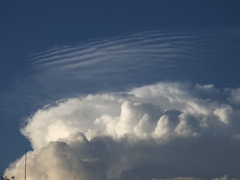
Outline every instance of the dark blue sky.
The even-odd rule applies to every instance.
[[[50,93],[45,89],[40,93],[42,97],[42,102],[32,102],[35,94],[28,91],[32,82],[28,80],[35,72],[30,61],[31,57],[27,56],[35,52],[40,52],[56,46],[60,47],[62,46],[88,42],[101,38],[113,38],[117,36],[131,34],[146,31],[155,31],[176,33],[181,32],[187,33],[193,31],[204,31],[204,38],[200,48],[202,50],[208,37],[210,43],[206,43],[206,49],[213,49],[209,55],[204,55],[213,61],[208,61],[208,66],[215,66],[217,63],[216,72],[217,76],[222,73],[225,78],[223,82],[222,78],[211,83],[216,84],[220,87],[240,87],[238,81],[239,75],[238,68],[240,64],[238,50],[240,46],[239,42],[240,16],[240,1],[234,0],[193,0],[168,0],[162,1],[158,0],[142,1],[144,0],[120,1],[76,1],[78,0],[67,1],[63,0],[19,1],[0,0],[0,58],[1,62],[0,69],[0,109],[0,132],[0,141],[2,145],[0,152],[2,157],[0,167],[2,172],[10,163],[23,154],[25,147],[30,148],[29,142],[20,134],[19,130],[20,122],[46,103],[52,102],[59,98],[64,97],[62,92],[58,93],[62,95],[52,98]],[[208,36],[206,32],[218,32],[218,30],[230,32],[231,35],[222,34],[214,36]],[[195,83],[209,83],[206,79],[202,80],[200,76],[197,82],[190,78]],[[147,78],[139,82],[135,85],[140,85],[145,83],[150,80]],[[220,52],[215,48],[218,43],[218,48],[226,50]],[[19,83],[28,84],[28,86],[19,86]],[[158,80],[155,76],[154,82]],[[103,87],[100,91],[105,91]],[[231,70],[231,74],[227,73]]]
[[[26,65],[25,55],[33,51],[42,50],[47,47],[51,47],[57,45],[64,45],[100,37],[114,36],[123,33],[130,33],[143,30],[172,30],[176,31],[184,29],[205,28],[205,29],[220,28],[239,28],[239,1],[233,1],[194,1],[187,0],[179,1],[136,1],[120,1],[116,2],[106,1],[93,1],[89,2],[75,1],[68,2],[64,1],[3,1],[1,3],[0,21],[1,25],[1,59],[9,59],[1,65],[1,82],[6,83],[14,77],[14,74],[8,74],[10,68],[18,71],[25,76],[28,72],[19,70],[19,66]]]
[[[239,1],[192,1],[188,0],[178,1],[134,1],[120,1],[116,2],[106,1],[93,1],[89,2],[75,1],[68,2],[64,1],[7,1],[3,0],[1,3],[0,21],[1,25],[1,33],[0,37],[1,41],[0,47],[1,51],[1,58],[4,62],[1,67],[1,81],[4,88],[7,88],[9,80],[13,80],[16,73],[7,73],[13,70],[23,76],[29,74],[26,70],[18,67],[23,67],[27,65],[25,56],[30,52],[42,50],[47,47],[70,44],[95,38],[113,36],[125,33],[129,33],[145,30],[171,30],[176,31],[184,29],[205,28],[203,29],[222,28],[239,28]]]

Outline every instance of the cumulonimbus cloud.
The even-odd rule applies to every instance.
[[[239,97],[239,89],[218,89],[211,85],[193,85],[185,83],[171,82],[165,82],[152,85],[139,87],[126,92],[94,94],[58,101],[55,105],[47,106],[39,110],[28,119],[25,126],[21,130],[22,134],[31,142],[34,151],[28,152],[28,179],[45,180],[49,179],[88,180],[111,180],[158,179],[188,177],[184,179],[192,179],[196,178],[209,179],[223,176],[227,174],[232,178],[240,176],[238,168],[240,164],[239,143],[240,131],[239,127],[240,103],[235,97]],[[13,175],[20,180],[24,178],[24,158],[15,161],[4,173],[9,176]]]
[[[136,34],[101,39],[83,43],[61,47],[56,47],[43,52],[32,54],[31,69],[32,74],[26,79],[15,84],[15,93],[9,92],[1,95],[1,99],[17,107],[15,113],[43,105],[61,99],[54,104],[48,105],[40,109],[27,119],[25,124],[21,129],[22,134],[30,141],[33,150],[28,152],[27,180],[45,180],[49,179],[70,180],[123,180],[156,179],[194,180],[218,178],[224,180],[240,177],[238,169],[240,165],[239,145],[240,133],[239,125],[240,89],[235,87],[227,88],[216,88],[207,82],[217,83],[222,87],[234,79],[227,70],[228,64],[234,64],[235,56],[228,60],[229,52],[234,53],[235,42],[239,42],[239,30],[233,31],[226,31],[222,30],[209,32],[203,31],[176,33],[145,32]],[[11,164],[5,173],[8,177],[15,176],[19,180],[24,179],[24,156]],[[222,58],[227,59],[228,63],[221,66],[214,65]],[[188,81],[200,83],[195,85]],[[30,107],[23,106],[24,102]],[[228,39],[234,38],[234,42]]]

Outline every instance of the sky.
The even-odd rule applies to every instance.
[[[0,174],[8,177],[15,176],[17,180],[24,180],[24,156],[26,147],[28,156],[27,180],[67,179],[72,180],[139,180],[206,180],[210,179],[219,180],[240,179],[239,169],[240,165],[240,86],[239,82],[240,52],[240,2],[236,0],[225,1],[221,0],[192,0],[106,1],[74,1],[52,0],[30,1],[26,0],[18,1],[0,0],[0,84],[0,131],[1,153]]]

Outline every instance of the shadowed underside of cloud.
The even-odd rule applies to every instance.
[[[29,180],[65,179],[72,180],[107,180],[162,179],[171,178],[176,180],[180,179],[193,180],[218,178],[227,179],[226,173],[232,178],[240,177],[239,169],[240,165],[239,143],[240,131],[239,127],[240,103],[239,99],[240,95],[239,89],[218,89],[211,85],[192,85],[184,83],[165,82],[136,88],[126,92],[97,94],[62,100],[53,105],[46,106],[39,110],[28,119],[25,126],[21,129],[22,134],[28,138],[32,145],[34,151],[28,152],[28,171],[27,175]],[[14,175],[20,180],[24,178],[24,158],[20,158],[10,165],[5,174],[9,176]]]
[[[175,178],[161,179],[157,179],[153,178],[150,180],[204,180],[200,178],[186,177],[177,177],[179,178]],[[223,177],[211,179],[214,180],[238,180],[236,179],[229,179],[227,175],[224,175]]]

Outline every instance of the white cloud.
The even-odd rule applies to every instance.
[[[239,109],[232,105],[229,99],[233,95],[228,91],[222,91],[211,86],[205,86],[197,85],[193,87],[189,84],[171,83],[158,83],[158,84],[136,88],[131,91],[122,93],[110,93],[91,95],[59,101],[53,106],[47,106],[39,110],[27,120],[27,125],[20,130],[28,138],[32,145],[33,151],[28,153],[28,180],[37,179],[41,180],[48,179],[67,179],[72,180],[79,179],[88,180],[93,179],[97,180],[116,179],[122,180],[129,179],[162,179],[170,177],[186,177],[191,180],[199,179],[189,177],[212,178],[219,177],[223,173],[235,178],[240,175],[238,169],[240,160],[239,149]],[[9,176],[14,174],[18,180],[23,179],[23,158],[13,163],[4,173]],[[212,92],[218,92],[217,97],[212,98]]]
[[[214,115],[218,116],[220,121],[222,121],[222,122],[227,124],[228,123],[229,123],[231,112],[232,114],[232,108],[228,105],[224,106],[226,107],[219,108],[214,111]]]
[[[236,88],[238,89],[233,89],[229,90],[231,91],[231,96],[229,97],[229,101],[230,101],[236,104],[240,104],[240,88]]]
[[[79,134],[74,136],[70,136],[65,142],[61,141],[51,142],[40,151],[36,152],[28,152],[27,179],[39,179],[43,180],[52,179],[56,179],[63,180],[67,179],[96,180],[94,179],[102,180],[106,180],[106,176],[105,165],[98,159],[84,157],[84,150],[90,150],[89,143],[86,139],[84,135]],[[18,179],[24,179],[24,162],[24,157],[17,163],[12,165],[13,170],[10,173]],[[76,142],[83,152],[79,154],[81,152],[74,152],[74,147]],[[73,137],[76,139],[71,139]]]

